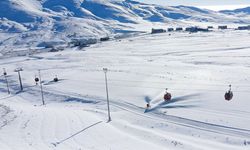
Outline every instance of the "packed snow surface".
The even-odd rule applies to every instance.
[[[141,149],[146,150],[186,149],[191,150],[245,150],[250,149],[250,112],[249,108],[250,104],[249,98],[250,88],[250,31],[237,31],[227,30],[193,34],[181,33],[146,35],[99,43],[83,49],[68,49],[64,51],[37,54],[18,57],[10,57],[0,56],[0,67],[6,69],[11,95],[7,94],[5,78],[1,75],[0,84],[0,150],[7,150],[137,150]],[[108,122],[105,83],[103,68],[108,68],[107,76],[111,115],[112,121]],[[40,68],[44,93],[45,106],[42,105],[42,99],[40,91],[40,86],[35,84],[34,79],[38,74]],[[228,89],[231,83],[234,96],[231,101],[224,101],[224,94]],[[19,67],[23,68],[21,74],[24,90],[20,93],[18,74],[13,70]],[[163,97],[166,87],[173,97],[171,101],[164,102]],[[151,103],[151,108],[145,110],[147,101]],[[56,74],[60,82],[52,81]]]

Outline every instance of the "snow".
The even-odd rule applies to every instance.
[[[250,87],[249,85],[250,69],[249,53],[250,47],[249,31],[236,31],[232,30],[222,31],[217,30],[213,32],[189,34],[184,32],[166,33],[151,35],[143,35],[100,43],[81,49],[68,49],[57,52],[47,52],[17,57],[2,56],[0,60],[0,68],[6,68],[11,91],[11,95],[7,95],[4,76],[0,77],[0,149],[9,150],[15,149],[24,150],[58,150],[87,149],[92,150],[129,149],[133,150],[140,149],[148,150],[155,149],[201,149],[208,150],[212,149],[245,150],[250,149],[249,107],[250,103],[248,99]],[[108,86],[112,121],[107,123],[107,109],[105,85],[103,68],[107,67]],[[42,105],[40,87],[34,83],[34,77],[38,75],[38,68],[41,72],[46,106]],[[21,72],[24,88],[24,92],[19,92],[19,83],[17,73],[13,70],[20,66],[25,70]],[[234,94],[233,101],[224,101],[224,94],[228,89],[230,83]],[[163,102],[163,96],[166,87],[173,96],[172,102]],[[145,111],[147,100],[152,104],[151,108]],[[59,82],[52,81],[56,74],[59,78]]]
[[[156,149],[219,150],[223,149],[234,150],[245,150],[250,149],[249,107],[250,103],[248,99],[250,88],[249,31],[227,30],[219,30],[215,29],[211,32],[201,33],[176,32],[148,35],[152,28],[158,28],[198,26],[202,27],[226,25],[230,28],[237,28],[237,26],[249,24],[248,8],[231,11],[222,11],[218,12],[186,6],[167,6],[151,5],[129,0],[63,0],[59,1],[51,0],[5,0],[0,2],[0,67],[6,69],[11,94],[7,95],[6,80],[4,76],[0,75],[0,150],[110,150],[114,149],[135,150],[141,149],[148,150]],[[103,68],[108,68],[107,77],[112,121],[108,122],[105,83]],[[95,44],[82,48],[69,46],[73,39],[81,41],[95,40]],[[47,105],[43,106],[40,86],[35,84],[34,78],[39,76],[38,71],[41,70],[44,100]],[[228,89],[230,84],[235,97],[230,101],[224,101],[224,94]],[[23,68],[21,74],[24,90],[20,92],[18,74],[13,71],[17,68]],[[167,87],[172,96],[172,100],[167,102],[162,99]],[[42,47],[51,47],[65,50],[49,53],[51,49]],[[98,41],[99,37],[110,37],[109,41],[102,42]],[[52,82],[57,75],[59,82]],[[150,108],[146,109],[147,102],[151,104]]]
[[[203,27],[207,27],[208,23],[213,25],[226,24],[230,25],[235,24],[236,26],[250,24],[249,16],[238,13],[231,14],[186,6],[165,6],[145,4],[130,0],[62,0],[58,1],[52,0],[4,0],[0,2],[0,47],[5,47],[5,49],[21,48],[26,47],[35,47],[44,42],[49,41],[57,40],[69,41],[73,38],[95,38],[99,39],[100,37],[109,36],[113,37],[121,33],[133,33],[150,32],[152,28],[185,27],[193,25],[199,25]],[[7,32],[9,36],[5,36]]]

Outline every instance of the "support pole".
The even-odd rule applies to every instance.
[[[5,78],[7,89],[8,94],[10,94],[9,84],[8,81],[7,77],[7,73],[4,67],[3,69],[4,73],[3,74]]]
[[[18,72],[19,79],[20,87],[20,91],[23,91],[23,88],[21,76],[20,72],[24,70],[22,68],[18,68],[14,70],[16,71],[14,72]]]
[[[107,73],[108,69],[107,68],[103,68],[103,69],[105,76],[106,92],[107,98],[108,115],[108,122],[112,121],[111,120],[110,112],[109,99],[108,88],[107,77]]]
[[[42,104],[45,105],[44,96],[43,91],[42,82],[40,70],[38,70],[40,81],[40,86],[42,99]]]
[[[20,71],[18,71],[19,79],[21,91],[23,91],[22,79],[21,78]]]

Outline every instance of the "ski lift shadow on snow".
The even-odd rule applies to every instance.
[[[58,82],[66,80],[67,79],[57,79],[59,80],[55,82],[54,80],[46,82],[45,84],[44,82],[44,85],[48,85],[55,84]]]
[[[160,108],[190,108],[197,107],[199,106],[189,104],[185,104],[179,105],[181,104],[173,105],[169,106],[169,104],[173,104],[179,102],[186,101],[190,101],[193,99],[190,99],[198,96],[200,96],[200,94],[188,94],[190,95],[186,95],[172,98],[172,100],[168,101],[163,101],[156,106],[152,108],[147,109],[146,108],[145,113],[149,112],[154,111]],[[146,100],[150,100],[151,99],[147,96],[146,95],[145,100],[147,102]]]
[[[100,122],[97,122],[89,126],[88,126],[77,132],[64,139],[54,143],[50,143],[55,147],[60,144],[61,144],[66,141],[72,138],[86,130],[99,124],[103,122],[102,121],[98,121]]]
[[[19,94],[24,93],[30,90],[30,88],[32,88],[36,86],[37,85],[32,85],[26,86],[27,85],[24,86],[22,91],[16,88],[13,88],[13,90],[17,91],[13,93],[16,95]]]
[[[82,103],[95,104],[99,103],[99,101],[93,100],[89,100],[81,98],[72,97],[68,97],[62,102],[75,102]]]

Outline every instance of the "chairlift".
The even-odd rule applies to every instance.
[[[57,76],[57,74],[54,79],[53,78],[54,82],[58,82],[59,80]]]
[[[35,81],[36,83],[39,82],[39,78],[37,77],[35,77]]]
[[[164,100],[166,101],[170,101],[172,97],[171,95],[172,94],[167,91],[168,89],[166,87],[166,92],[164,96]]]
[[[147,103],[146,108],[150,108],[151,107],[149,103]]]
[[[225,96],[225,100],[229,101],[232,100],[233,96],[233,92],[231,90],[231,85],[229,85],[229,90],[225,93],[224,98]]]
[[[3,68],[3,75],[6,76],[7,74],[6,70],[7,69]]]

